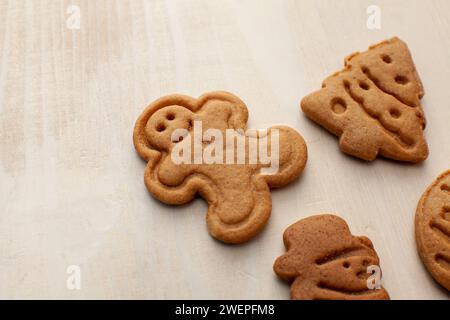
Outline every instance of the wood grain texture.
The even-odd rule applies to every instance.
[[[415,249],[413,225],[416,205],[425,188],[442,172],[450,167],[450,91],[447,84],[450,73],[450,2],[446,0],[423,1],[419,0],[376,0],[382,11],[382,30],[368,30],[366,9],[373,1],[259,0],[232,1],[191,0],[40,0],[0,0],[0,298],[162,298],[288,299],[289,287],[277,279],[272,270],[273,260],[283,252],[282,233],[287,226],[303,217],[324,212],[337,213],[348,221],[353,234],[370,236],[381,259],[385,286],[393,299],[449,299],[449,294],[435,284],[421,263]],[[271,220],[263,233],[245,246],[227,246],[213,240],[207,233],[204,218],[206,206],[202,199],[181,207],[164,206],[148,194],[143,183],[144,163],[136,155],[132,143],[134,121],[146,105],[160,96],[175,92],[197,96],[211,90],[226,90],[235,93],[247,103],[250,113],[250,128],[263,128],[276,124],[287,124],[298,130],[307,140],[310,158],[303,177],[289,187],[273,192],[273,210]],[[340,68],[345,55],[396,34],[408,43],[426,90],[423,106],[429,123],[425,132],[430,148],[430,158],[423,165],[407,165],[385,160],[365,163],[346,156],[339,151],[336,138],[306,119],[299,111],[299,99],[318,88],[325,77]],[[70,291],[66,287],[68,265],[80,265],[82,274],[82,289]],[[73,31],[66,27],[67,8],[71,3],[80,6],[81,28]]]

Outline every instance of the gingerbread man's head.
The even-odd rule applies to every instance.
[[[173,95],[161,98],[150,105],[142,114],[137,121],[134,133],[134,141],[137,152],[148,163],[145,175],[145,183],[151,194],[161,201],[170,204],[182,204],[191,200],[197,194],[203,197],[208,203],[207,223],[209,231],[215,238],[228,243],[239,243],[247,241],[258,233],[266,223],[270,215],[271,209],[270,188],[283,186],[295,179],[303,170],[307,157],[306,146],[302,137],[293,129],[286,127],[276,127],[269,129],[277,132],[277,138],[279,169],[275,174],[263,175],[264,163],[251,164],[247,154],[240,163],[237,156],[227,157],[229,143],[225,141],[230,130],[238,132],[232,152],[236,151],[239,138],[243,143],[245,152],[249,152],[252,141],[259,138],[245,133],[248,114],[246,106],[238,97],[226,92],[213,92],[196,99],[181,95]],[[197,125],[204,134],[197,146],[218,161],[207,161],[178,162],[174,160],[174,149],[185,146],[192,141]],[[189,147],[183,151],[195,153],[196,147]],[[229,158],[235,162],[219,162]]]
[[[184,107],[175,105],[165,107],[155,112],[149,119],[145,127],[145,136],[149,144],[156,149],[161,150],[169,150],[174,146],[172,145],[180,141],[173,141],[172,137],[176,129],[184,129],[187,131],[192,128],[195,115],[192,111]]]

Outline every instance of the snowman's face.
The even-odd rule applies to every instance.
[[[293,299],[343,299],[362,298],[366,295],[375,295],[374,290],[369,289],[368,280],[372,273],[371,268],[379,266],[379,260],[370,240],[365,237],[356,237],[351,234],[345,221],[335,216],[329,215],[322,215],[305,219],[289,227],[284,234],[284,239],[288,252],[276,260],[274,267],[275,272],[282,278],[293,281],[291,293]],[[380,297],[389,297],[384,290],[378,293]]]

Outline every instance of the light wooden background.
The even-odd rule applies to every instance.
[[[274,259],[283,252],[282,233],[287,226],[303,217],[324,212],[338,213],[347,220],[354,234],[367,235],[372,239],[381,259],[385,285],[393,299],[448,299],[449,295],[433,282],[420,262],[415,249],[413,225],[416,204],[425,188],[441,172],[450,168],[450,14],[450,1],[278,0],[178,0],[90,0],[68,1],[46,0],[0,0],[0,298],[163,298],[288,299],[290,289],[271,272]],[[226,246],[213,240],[205,230],[206,205],[201,199],[182,207],[165,207],[148,195],[143,183],[144,164],[135,154],[132,142],[133,122],[146,105],[160,96],[176,92],[197,96],[212,90],[228,90],[240,96],[249,106],[251,128],[263,128],[275,124],[287,124],[298,130],[306,138],[309,149],[309,162],[302,178],[287,188],[273,192],[273,214],[266,230],[249,244],[238,246]],[[428,121],[426,132],[431,154],[423,165],[407,165],[385,160],[368,163],[355,160],[340,153],[335,138],[306,119],[299,111],[299,101],[305,95],[319,87],[324,77],[341,68],[345,55],[397,34],[409,44],[426,89],[423,102]],[[382,12],[382,30],[368,30],[366,7],[377,4]],[[81,266],[82,290],[68,290],[66,268],[71,265]],[[68,30],[66,9],[71,4],[80,5],[81,29]]]

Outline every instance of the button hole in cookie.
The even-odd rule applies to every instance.
[[[392,63],[392,58],[388,55],[385,54],[381,56],[381,58],[384,62],[388,64]]]
[[[344,262],[343,265],[343,267],[347,269],[350,268],[350,263],[348,262]]]
[[[159,124],[156,129],[158,132],[162,132],[165,131],[166,127],[164,124]]]
[[[395,77],[396,84],[397,83],[403,85],[405,85],[409,83],[409,79],[404,76],[399,75]]]
[[[166,117],[167,119],[167,120],[171,121],[175,119],[175,115],[173,113],[169,113],[169,115],[168,113]]]
[[[345,112],[347,108],[347,105],[345,101],[341,98],[333,98],[331,102],[331,107],[333,112],[337,114],[341,114]]]
[[[395,109],[392,109],[389,111],[391,116],[396,119],[400,118],[401,116],[401,112],[399,110]]]

